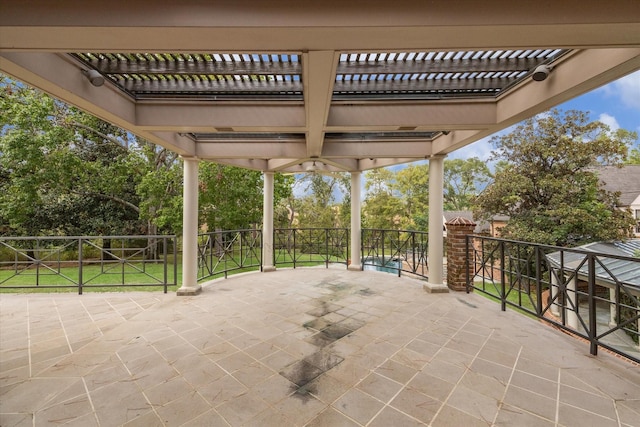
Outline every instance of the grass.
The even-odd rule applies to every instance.
[[[164,290],[164,264],[131,260],[123,264],[118,263],[92,264],[85,265],[82,270],[83,292],[108,292],[141,291],[157,292]],[[52,266],[48,268],[44,266],[18,269],[18,273],[13,269],[0,269],[0,293],[47,293],[78,292],[78,286],[80,270],[77,266],[70,266]],[[254,257],[244,258],[244,264],[252,264],[247,267],[240,267],[240,259],[232,258],[218,262],[214,257],[214,273],[200,280],[200,282],[222,277],[226,274],[230,275],[259,270],[259,260]],[[176,284],[167,286],[167,292],[175,292],[182,282],[182,267],[181,260],[177,259],[177,265],[170,259],[167,266],[167,282],[173,282],[175,268]],[[316,254],[305,254],[298,257],[295,263],[296,267],[321,265],[325,263],[323,256]],[[292,257],[287,254],[278,253],[277,267],[289,268],[294,266]],[[331,258],[331,262],[341,262],[340,258]],[[200,269],[198,274],[204,274],[204,270]]]
[[[533,318],[537,318],[536,314],[536,308],[534,304],[524,292],[520,293],[517,289],[512,289],[507,295],[506,301],[510,302],[506,304],[506,306],[526,315]],[[497,294],[500,287],[500,283],[495,283],[495,289],[491,283],[489,288],[488,286],[488,292],[495,291],[495,294],[490,294],[480,291],[474,292],[494,302],[501,303],[501,299]]]
[[[164,275],[164,263],[144,263],[135,261],[127,264],[84,265],[82,271],[83,291],[91,291],[110,292],[126,290],[141,290],[155,291],[163,289]],[[71,266],[51,268],[41,267],[18,270],[17,275],[15,270],[11,269],[0,270],[0,292],[26,293],[24,292],[77,292],[80,272],[78,266]],[[180,271],[182,266],[170,264],[167,267],[167,282],[173,282],[174,268],[178,268],[177,277],[179,283],[181,276]],[[167,289],[177,289],[174,284]],[[23,287],[18,289],[13,287]]]

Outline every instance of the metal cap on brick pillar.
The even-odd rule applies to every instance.
[[[466,241],[466,236],[474,233],[476,225],[472,220],[461,217],[456,217],[446,223],[447,235],[446,243],[447,251],[447,284],[450,289],[456,291],[466,291],[467,269],[469,265],[466,258],[472,256],[472,245],[467,246]]]

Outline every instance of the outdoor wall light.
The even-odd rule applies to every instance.
[[[318,170],[319,169],[314,160],[313,163],[313,164],[306,167],[306,171],[309,172],[314,172]]]
[[[539,66],[535,68],[532,74],[532,77],[534,81],[542,81],[546,79],[551,71],[554,68],[548,65],[539,65]]]
[[[82,74],[86,77],[93,86],[99,87],[103,85],[105,81],[105,78],[96,70],[81,70]]]

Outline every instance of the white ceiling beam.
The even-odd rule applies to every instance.
[[[270,159],[276,158],[287,159],[298,159],[306,157],[306,144],[302,141],[300,142],[199,142],[196,146],[196,157],[204,159],[208,159],[225,158],[229,159],[234,158],[247,158]]]
[[[324,140],[324,131],[331,103],[333,86],[335,79],[335,72],[340,55],[332,51],[313,51],[302,55],[304,96],[306,111],[307,143],[307,156],[316,157],[321,154]]]
[[[366,129],[370,130],[377,126],[408,127],[418,127],[422,130],[437,131],[459,129],[472,129],[485,128],[496,124],[496,108],[494,100],[471,100],[459,101],[387,101],[383,104],[379,102],[343,104],[333,105],[329,113],[329,119],[327,125],[327,132],[341,129],[362,130]]]
[[[139,25],[118,27],[117,33],[109,26],[87,27],[81,23],[77,26],[25,26],[7,25],[0,27],[0,50],[12,50],[25,51],[33,49],[51,51],[84,52],[88,51],[165,52],[187,51],[194,52],[216,51],[237,52],[294,52],[304,50],[324,51],[331,50],[378,52],[417,50],[423,49],[468,50],[481,48],[490,49],[535,49],[541,47],[575,48],[632,47],[640,45],[640,24],[631,22],[617,23],[570,24],[560,25],[556,23],[521,25],[517,24],[464,26],[460,25],[403,27],[405,26],[333,27],[258,28],[214,26],[209,21],[204,27],[182,27],[164,28],[160,26],[150,27]],[[362,12],[354,20],[363,18]]]
[[[390,157],[423,158],[432,154],[432,145],[431,141],[395,141],[391,140],[359,141],[346,141],[332,140],[325,142],[322,155],[320,157],[327,159],[334,158],[354,158],[358,159],[365,158]]]
[[[233,158],[235,159],[216,158],[215,161],[211,160],[212,162],[221,164],[253,170],[262,171],[268,170],[267,161],[262,159],[243,159]]]
[[[566,0],[547,3],[542,8],[537,2],[518,2],[517,8],[503,0],[485,0],[481,8],[469,7],[469,2],[399,0],[392,2],[369,2],[364,10],[361,3],[348,4],[338,0],[328,0],[318,3],[303,2],[294,4],[284,0],[265,2],[251,0],[240,3],[227,0],[208,2],[189,0],[178,2],[164,2],[160,8],[153,0],[139,1],[113,0],[109,2],[86,2],[79,8],[74,0],[32,0],[28,2],[2,2],[0,48],[81,51],[92,49],[126,51],[205,51],[218,50],[235,51],[332,50],[343,49],[353,51],[434,48],[449,49],[487,47],[537,47],[542,46],[581,47],[636,46],[640,44],[637,2],[633,0],[609,0],[604,7],[601,0]]]
[[[302,163],[309,159],[293,159],[295,160],[287,159],[269,159],[267,162],[267,166],[268,170],[273,171],[286,171],[298,164]]]
[[[359,171],[363,171],[385,167],[415,162],[423,159],[409,158],[378,158],[370,159],[361,159],[359,162]]]
[[[146,130],[172,130],[180,132],[190,131],[209,132],[216,132],[216,127],[225,128],[255,129],[276,129],[283,132],[296,130],[300,132],[304,132],[305,120],[305,108],[299,103],[294,104],[284,103],[263,103],[259,102],[255,104],[244,103],[201,103],[189,102],[175,103],[160,104],[141,103],[136,106],[136,125],[140,128]]]
[[[179,149],[177,153],[183,156],[191,157],[196,155],[196,144],[193,140],[178,133],[172,132],[152,132],[151,134],[155,137],[156,141],[159,140],[163,141],[159,144],[165,147],[178,147]]]
[[[359,171],[359,159],[342,159],[322,158],[321,161],[326,164],[332,166],[341,171]]]
[[[235,131],[252,131],[305,132],[305,107],[299,103],[239,103],[169,102],[161,104],[143,102],[135,106],[136,116],[136,124],[140,129],[184,132],[188,129],[197,132],[214,132],[216,127],[231,128]],[[334,103],[330,108],[325,132],[342,132],[348,130],[396,130],[400,127],[417,127],[425,131],[486,128],[496,124],[496,105],[494,100],[435,101],[396,101],[389,105],[378,102]]]

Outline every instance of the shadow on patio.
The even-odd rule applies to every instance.
[[[189,426],[405,426],[422,425],[445,426],[529,425],[542,426],[640,426],[640,373],[637,366],[602,351],[598,357],[590,357],[588,345],[513,311],[501,312],[498,305],[472,293],[428,294],[420,281],[376,272],[353,272],[342,269],[309,268],[268,273],[250,273],[210,282],[199,296],[178,298],[172,294],[150,293],[0,295],[0,426],[66,425]]]

